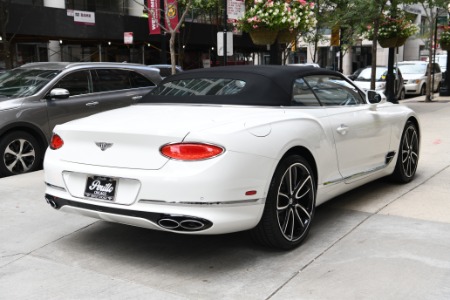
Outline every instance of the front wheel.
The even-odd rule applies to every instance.
[[[262,244],[280,249],[287,250],[297,247],[308,235],[315,210],[316,187],[313,173],[309,163],[302,157],[297,155],[293,155],[283,159],[278,166],[272,179],[267,198],[262,218],[259,223],[252,231],[253,236],[256,241]]]
[[[422,86],[420,90],[420,94],[421,96],[426,95],[426,85],[425,84],[423,85]]]
[[[396,181],[402,183],[407,183],[411,181],[415,175],[418,163],[419,157],[419,136],[417,128],[415,124],[410,121],[408,121],[403,132],[400,142],[399,151],[395,169],[392,178]]]
[[[15,132],[12,132],[1,137],[0,146],[0,152],[1,156],[0,161],[0,175],[7,176],[29,172],[37,170],[40,166],[40,163],[42,159],[42,154],[37,140],[31,135],[25,132],[19,131]]]
[[[399,96],[398,100],[404,100],[406,97],[405,91],[406,90],[402,89]]]

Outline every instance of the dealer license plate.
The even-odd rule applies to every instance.
[[[117,180],[113,178],[100,176],[91,176],[87,178],[87,180],[84,195],[86,197],[95,199],[99,200],[114,201],[115,194],[117,182]]]

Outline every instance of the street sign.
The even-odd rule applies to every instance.
[[[220,56],[224,56],[224,32],[217,32],[217,55]],[[233,54],[233,36],[232,32],[227,32],[227,56],[232,56]]]

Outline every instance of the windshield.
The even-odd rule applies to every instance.
[[[425,74],[426,72],[427,65],[425,64],[399,64],[398,67],[404,75],[405,74]]]
[[[18,68],[6,72],[0,75],[0,96],[5,96],[11,98],[15,98],[31,96],[37,92],[42,88],[53,78],[61,71],[53,70],[25,69]]]
[[[372,69],[370,68],[366,68],[360,73],[356,79],[356,81],[370,81],[371,79],[371,75]],[[387,68],[382,67],[384,68],[377,67],[376,70],[375,80],[378,81],[384,81],[386,80]]]

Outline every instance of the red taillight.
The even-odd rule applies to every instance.
[[[54,133],[52,136],[50,143],[50,149],[55,150],[61,148],[63,146],[64,142],[60,136]]]
[[[170,144],[163,146],[160,150],[163,155],[167,157],[179,160],[185,160],[190,161],[208,159],[219,155],[224,152],[224,149],[218,146],[208,144],[196,143],[180,143],[176,144]]]

